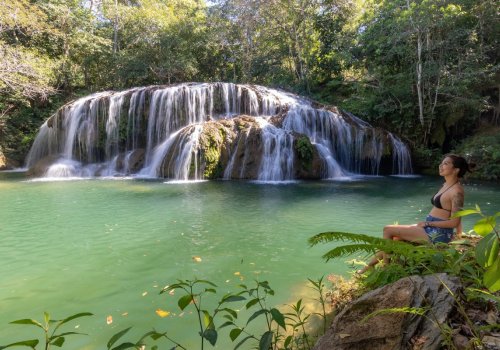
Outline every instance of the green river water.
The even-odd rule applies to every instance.
[[[344,259],[326,263],[321,257],[334,243],[309,248],[307,239],[317,233],[331,230],[380,235],[383,225],[396,222],[411,223],[421,220],[430,209],[430,198],[441,184],[442,179],[429,177],[371,177],[348,181],[325,181],[282,184],[261,184],[252,182],[224,181],[188,183],[172,183],[128,179],[103,179],[64,181],[26,181],[22,173],[2,172],[0,176],[0,345],[35,337],[39,329],[7,323],[22,318],[42,319],[45,310],[58,319],[80,312],[92,312],[94,316],[73,321],[65,329],[89,334],[68,337],[64,349],[105,349],[110,336],[125,328],[134,326],[123,340],[134,340],[153,327],[159,331],[168,331],[170,336],[189,349],[200,349],[196,321],[189,307],[182,316],[177,306],[178,295],[159,294],[161,288],[180,279],[207,279],[219,285],[217,299],[229,291],[237,291],[240,282],[251,286],[254,280],[267,280],[276,292],[269,306],[279,306],[315,296],[307,286],[307,278],[315,279],[331,273],[348,276],[353,269]],[[489,214],[500,211],[500,185],[469,182],[466,186],[466,209],[477,204]],[[226,331],[221,331],[216,349],[233,349]],[[162,319],[155,312],[158,308],[172,313]],[[473,218],[464,219],[465,230],[471,229]],[[166,342],[159,342],[160,349],[169,348]],[[113,323],[106,321],[111,315]]]

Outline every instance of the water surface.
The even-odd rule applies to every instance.
[[[430,209],[430,198],[442,182],[439,178],[415,178],[373,177],[347,181],[294,182],[285,184],[271,184],[229,181],[186,183],[116,179],[61,181],[26,181],[22,173],[0,173],[0,277],[0,345],[32,337],[38,330],[6,323],[21,318],[42,319],[45,310],[58,319],[83,311],[93,312],[95,316],[73,322],[65,330],[82,332],[90,335],[68,337],[64,349],[103,349],[111,336],[124,328],[134,326],[127,340],[137,340],[138,336],[154,327],[160,331],[166,331],[190,350],[200,348],[193,316],[187,312],[181,315],[176,303],[179,295],[158,295],[161,288],[180,279],[207,279],[219,285],[218,299],[227,291],[236,291],[240,283],[252,284],[254,280],[267,280],[276,291],[270,306],[294,302],[300,297],[308,278],[316,279],[330,273],[348,275],[352,268],[343,260],[324,262],[321,257],[333,244],[309,247],[306,240],[316,233],[333,230],[380,235],[383,225],[394,222],[411,223],[421,220]],[[477,204],[489,214],[500,210],[499,185],[470,183],[466,187],[466,208]],[[226,341],[228,335],[222,332],[217,349],[232,348]],[[171,312],[170,316],[161,318],[154,312],[159,309]],[[466,218],[465,229],[471,229],[473,218]],[[113,322],[107,325],[107,316],[112,316]]]

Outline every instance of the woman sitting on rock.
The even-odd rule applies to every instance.
[[[470,170],[470,166],[464,158],[453,154],[449,154],[444,158],[439,166],[439,175],[445,178],[445,182],[439,190],[431,199],[433,206],[426,220],[412,225],[388,225],[383,228],[383,235],[384,239],[401,240],[415,242],[447,243],[452,240],[455,228],[461,234],[461,218],[451,218],[453,213],[462,210],[464,202],[464,190],[460,180]],[[362,274],[382,260],[386,263],[388,262],[388,255],[382,252],[378,252],[366,266],[356,272]]]

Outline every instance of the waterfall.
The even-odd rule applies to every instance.
[[[408,149],[404,143],[398,138],[391,133],[388,134],[393,146],[393,166],[392,173],[398,175],[409,175],[413,173],[411,162],[411,157]]]
[[[351,114],[326,106],[318,107],[310,101],[299,96],[261,86],[226,83],[184,83],[179,85],[139,87],[118,92],[106,91],[83,97],[62,107],[42,125],[26,159],[26,165],[36,176],[134,176],[163,177],[180,180],[212,178],[237,179],[256,179],[264,181],[285,181],[303,177],[332,179],[359,174],[377,175],[387,163],[386,158],[391,157],[392,172],[398,174],[411,174],[411,163],[408,148],[396,136],[373,127]],[[300,137],[307,137],[311,146],[302,158],[297,156],[296,142]]]
[[[284,129],[280,129],[269,123],[263,119],[257,119],[262,131],[262,139],[264,151],[259,173],[258,180],[265,181],[274,181],[293,180],[293,162],[294,158],[293,151],[293,138],[291,134]]]

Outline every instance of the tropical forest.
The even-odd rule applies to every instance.
[[[497,0],[0,0],[0,326],[0,348],[91,350],[200,349],[318,350],[339,349],[500,349],[500,193],[500,6]],[[432,235],[447,232],[444,242]]]

